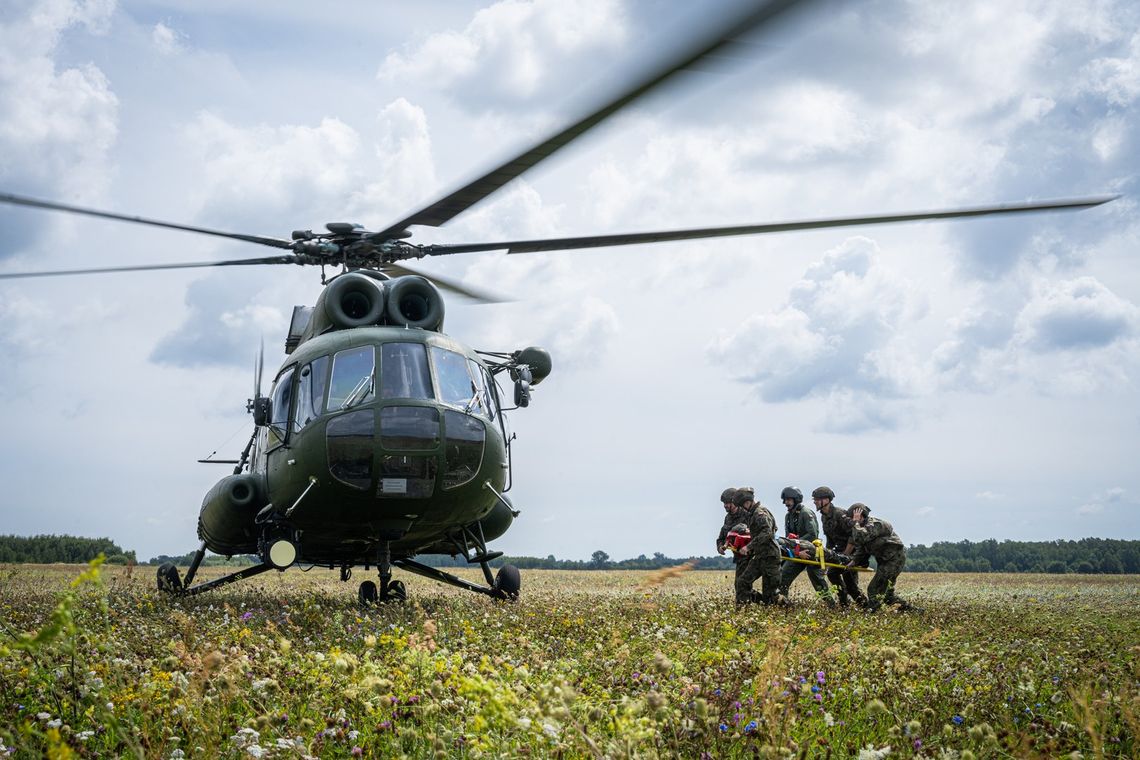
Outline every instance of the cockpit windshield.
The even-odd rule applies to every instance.
[[[334,357],[327,409],[333,411],[349,408],[373,398],[374,384],[375,353],[371,345],[338,352]]]

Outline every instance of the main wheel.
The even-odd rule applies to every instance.
[[[378,592],[376,584],[372,580],[362,581],[359,587],[358,596],[359,603],[363,606],[367,606],[375,604],[378,599]]]
[[[502,599],[517,600],[519,597],[521,585],[521,577],[518,568],[512,565],[505,565],[499,569],[496,575],[493,588],[497,597]]]
[[[405,585],[401,580],[393,580],[389,584],[383,601],[404,602],[407,600],[407,593]]]
[[[159,591],[167,593],[179,593],[183,590],[183,586],[181,578],[176,567],[173,563],[168,562],[160,565],[157,570],[157,587]]]

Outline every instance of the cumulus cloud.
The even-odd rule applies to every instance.
[[[802,279],[793,285],[787,304],[775,311],[751,315],[733,331],[722,335],[708,347],[710,358],[727,366],[737,379],[752,386],[761,399],[771,402],[795,401],[814,396],[831,397],[833,410],[827,427],[845,432],[898,427],[898,415],[875,401],[911,396],[918,373],[906,357],[893,349],[892,342],[904,319],[921,317],[926,305],[917,288],[882,265],[876,243],[866,238],[853,236],[808,268]]]
[[[19,187],[25,194],[67,199],[72,201],[96,199],[106,187],[109,151],[117,136],[118,100],[103,72],[91,63],[62,68],[55,61],[61,35],[77,27],[90,34],[104,33],[115,5],[113,0],[92,0],[88,2],[58,2],[13,10],[13,19],[0,24],[0,156],[0,181],[7,187]],[[5,224],[4,229],[16,231],[6,239],[5,253],[22,248],[35,235],[31,227]]]
[[[1135,305],[1119,297],[1093,277],[1087,276],[1073,280],[1042,284],[1035,296],[1022,310],[1017,323],[1017,338],[1031,350],[1042,353],[1053,351],[1085,351],[1103,347],[1135,335],[1140,318],[1140,312]]]
[[[618,0],[589,0],[570,4],[553,0],[504,0],[477,12],[464,30],[435,33],[409,49],[389,54],[377,73],[384,80],[428,82],[450,92],[457,100],[480,110],[494,104],[500,107],[520,103],[542,89],[556,88],[565,89],[575,82],[575,62],[618,47],[626,36],[624,11]]]
[[[170,27],[160,21],[152,28],[151,39],[152,43],[159,52],[164,55],[175,55],[182,52],[186,49],[186,35]]]
[[[187,316],[182,325],[162,339],[151,353],[150,360],[159,364],[187,368],[232,366],[241,368],[252,366],[253,349],[263,337],[284,335],[288,326],[287,315],[279,306],[267,304],[271,299],[255,285],[257,276],[246,273],[237,276],[231,269],[214,273],[191,284],[186,294]]]

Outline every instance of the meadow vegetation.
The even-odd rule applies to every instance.
[[[158,595],[150,567],[0,566],[0,757],[290,758],[319,757],[825,757],[844,758],[1135,757],[1140,755],[1140,584],[1135,576],[903,574],[901,594],[926,608],[925,614],[834,612],[816,603],[802,578],[792,590],[798,605],[789,610],[733,607],[729,573],[705,571],[532,571],[523,575],[523,600],[511,605],[404,575],[413,602],[364,610],[356,604],[355,588],[327,570],[274,574],[192,598],[174,599]]]

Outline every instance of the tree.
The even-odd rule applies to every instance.
[[[596,550],[591,556],[591,567],[598,568],[605,568],[609,563],[610,558],[607,553],[601,550]]]

